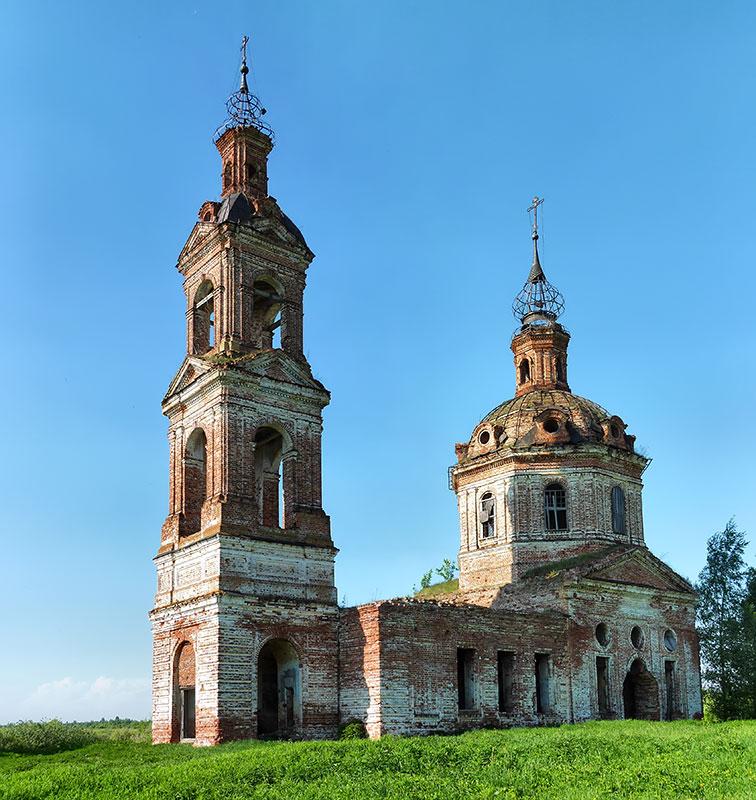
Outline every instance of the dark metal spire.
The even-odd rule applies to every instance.
[[[248,37],[244,35],[241,48],[242,56],[240,88],[229,97],[226,106],[229,117],[216,131],[214,137],[216,141],[228,130],[235,127],[254,127],[269,137],[271,141],[275,140],[274,134],[271,128],[260,118],[266,114],[266,110],[261,104],[258,98],[249,91],[247,80],[248,69],[247,62],[246,48],[248,41]]]
[[[535,197],[532,206],[527,209],[534,212],[534,220],[532,237],[534,250],[533,263],[527,281],[513,303],[513,312],[516,318],[520,319],[523,325],[551,323],[556,321],[564,309],[563,297],[556,288],[547,281],[540,263],[537,243],[539,239],[537,217],[538,207],[545,200]]]
[[[539,237],[536,231],[534,230],[532,237],[534,245],[534,251],[533,262],[530,273],[528,277],[528,281],[529,283],[545,280],[545,275],[540,264],[537,243]]]

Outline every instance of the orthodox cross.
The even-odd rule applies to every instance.
[[[244,35],[241,48],[242,56],[242,64],[240,69],[241,79],[240,91],[244,94],[248,94],[248,88],[246,76],[249,71],[246,60],[246,48],[248,41],[248,37]]]
[[[533,211],[534,213],[534,221],[533,228],[534,234],[537,234],[537,230],[538,226],[537,221],[537,210],[538,206],[544,202],[544,198],[539,199],[536,195],[533,200],[533,204],[527,209],[528,212]]]

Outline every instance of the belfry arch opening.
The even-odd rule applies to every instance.
[[[255,339],[258,341],[261,350],[281,347],[285,332],[285,324],[282,311],[285,301],[281,290],[269,281],[264,279],[256,280],[253,287],[254,300],[252,324]]]
[[[173,738],[182,740],[195,738],[196,700],[196,660],[193,646],[190,641],[184,641],[178,648],[175,656],[173,682],[174,708],[174,720],[175,732]]]
[[[257,728],[259,737],[288,738],[298,735],[301,730],[302,710],[301,683],[299,658],[292,644],[284,639],[272,639],[263,646],[258,657],[257,671],[258,691],[258,711]]]
[[[632,663],[623,683],[623,695],[624,715],[625,719],[660,720],[659,690],[658,683],[648,670],[646,665],[640,658],[636,658]]]
[[[215,339],[214,287],[210,280],[203,280],[195,294],[192,311],[193,315],[193,330],[192,353],[196,355],[202,355],[215,346]]]
[[[524,358],[520,361],[519,368],[519,382],[522,384],[527,383],[530,379],[530,365],[528,360]]]
[[[201,529],[201,515],[202,507],[207,497],[207,440],[204,431],[200,428],[195,428],[188,438],[184,455],[184,535],[195,533]]]
[[[282,475],[282,460],[285,442],[284,437],[280,431],[270,426],[263,426],[255,434],[255,478],[258,497],[259,522],[262,526],[285,528],[286,495]]]

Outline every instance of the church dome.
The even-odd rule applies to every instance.
[[[633,452],[635,437],[625,434],[626,425],[619,416],[610,414],[599,404],[565,390],[553,389],[534,389],[504,402],[488,413],[474,430],[463,457],[472,458],[503,450],[517,450],[546,445],[601,443]]]
[[[537,425],[539,421],[547,428],[555,426],[549,423],[553,419],[557,422],[565,424],[573,442],[589,440],[604,440],[604,431],[601,423],[609,418],[607,411],[598,404],[566,391],[556,390],[534,390],[503,402],[486,415],[482,422],[500,426],[506,435],[506,443],[510,446],[533,443],[524,441]],[[548,411],[554,411],[553,415],[549,415]]]
[[[625,434],[626,424],[617,416],[611,415],[600,405],[571,392],[567,379],[567,348],[571,335],[557,320],[564,306],[561,294],[547,281],[540,263],[537,244],[538,238],[536,221],[532,238],[534,243],[533,265],[524,287],[516,299],[513,308],[522,325],[514,334],[511,344],[514,359],[516,386],[515,397],[499,405],[489,412],[475,428],[469,442],[457,444],[456,451],[460,462],[506,450],[521,450],[532,447],[601,443],[633,453],[635,437]],[[535,198],[530,210],[536,211],[542,200]]]

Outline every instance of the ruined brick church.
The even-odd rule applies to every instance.
[[[513,338],[515,396],[493,409],[456,448],[457,462],[450,472],[460,515],[459,588],[442,597],[400,598],[340,609],[334,584],[335,548],[321,498],[321,415],[330,398],[303,355],[303,300],[306,272],[314,256],[300,231],[268,193],[267,159],[274,143],[257,98],[248,90],[244,59],[240,88],[228,101],[229,120],[215,133],[222,164],[222,200],[205,202],[177,263],[187,300],[187,354],[162,403],[169,421],[170,467],[169,513],[161,532],[154,611],[153,741],[193,740],[198,746],[251,737],[311,738],[336,736],[340,722],[362,720],[370,736],[417,734],[491,726],[550,724],[604,718],[678,719],[701,713],[701,690],[693,588],[644,546],[641,477],[649,461],[635,450],[622,418],[571,392],[567,372],[568,331],[558,322],[563,301],[539,263],[537,215],[532,269],[513,306],[520,325]]]

